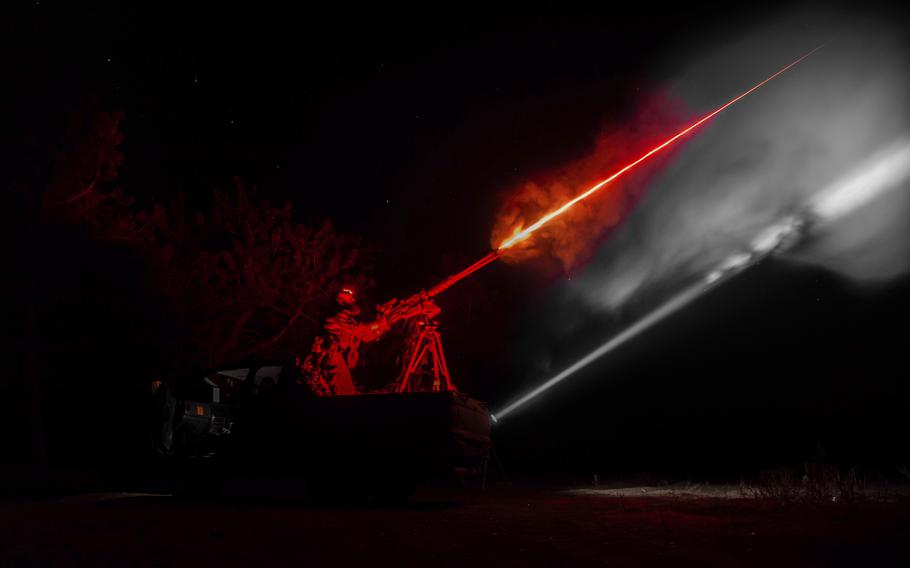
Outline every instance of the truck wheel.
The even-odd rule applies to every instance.
[[[210,478],[194,474],[190,474],[184,478],[183,482],[174,493],[178,497],[194,499],[216,499],[222,497],[223,484],[224,480],[220,478]]]
[[[182,483],[178,484],[175,496],[197,499],[216,499],[222,496],[225,478],[219,460],[200,460],[191,458],[182,460],[179,464],[181,471]]]

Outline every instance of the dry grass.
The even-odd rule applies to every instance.
[[[867,493],[865,483],[859,476],[855,468],[842,469],[822,460],[804,463],[801,468],[783,468],[761,472],[756,480],[750,484],[741,483],[741,494],[746,497],[778,500],[785,502],[829,503],[851,503]]]

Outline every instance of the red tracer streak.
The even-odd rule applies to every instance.
[[[558,208],[546,214],[526,228],[520,230],[502,242],[498,248],[462,271],[450,277],[430,290],[430,295],[434,296],[464,278],[495,260],[504,253],[506,249],[525,239],[548,222],[564,213],[579,202],[589,197],[603,187],[697,128],[731,106],[796,65],[823,47],[822,45],[815,48],[779,70],[759,83],[722,105],[680,131],[662,143],[592,187],[567,202]]]
[[[711,112],[662,143],[592,187],[564,204],[557,209],[545,215],[528,227],[517,232],[500,244],[498,250],[506,249],[521,241],[554,218],[562,214],[575,205],[650,157],[659,152],[729,107],[747,96],[800,62],[824,46],[819,46],[799,58],[756,85]]]

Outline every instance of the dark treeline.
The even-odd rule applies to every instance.
[[[166,380],[230,362],[294,356],[306,349],[338,286],[346,282],[369,288],[369,253],[357,235],[339,233],[328,220],[314,226],[298,222],[290,204],[273,205],[236,177],[233,186],[214,192],[206,206],[190,208],[181,194],[162,202],[139,202],[119,183],[118,170],[126,159],[122,151],[124,114],[83,103],[56,114],[57,119],[19,125],[27,144],[17,153],[10,183],[12,261],[9,281],[12,312],[7,319],[15,338],[15,370],[4,384],[4,399],[12,411],[5,413],[5,431],[14,433],[13,455],[27,463],[95,463],[102,453],[140,452],[136,443],[122,438],[141,431],[143,393],[154,379]]]

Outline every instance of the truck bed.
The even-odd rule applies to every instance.
[[[457,469],[479,468],[491,446],[489,413],[483,404],[459,392],[432,392],[365,394],[321,398],[298,391],[277,398],[271,403],[252,408],[238,417],[236,436],[228,446],[227,468],[236,472],[268,471],[305,478],[316,493],[349,495],[362,491],[372,495],[409,496],[418,480],[428,475],[448,474]]]
[[[490,422],[489,413],[483,404],[463,394],[455,392],[419,392],[415,393],[390,393],[316,398],[301,405],[300,412],[290,415],[289,428],[309,437],[314,449],[325,455],[347,462],[370,458],[406,460],[416,465],[428,468],[447,467],[468,467],[479,464],[490,447]]]

